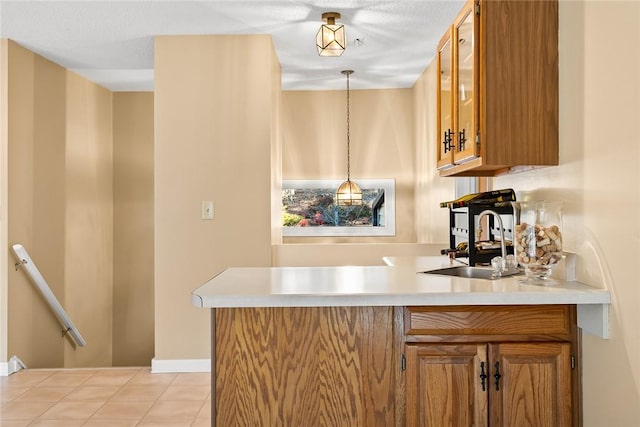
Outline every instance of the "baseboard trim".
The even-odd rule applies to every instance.
[[[26,369],[26,365],[16,356],[12,356],[8,362],[0,362],[0,377],[5,377],[17,372],[22,369]]]
[[[151,373],[173,373],[196,372],[211,372],[211,359],[176,359],[164,360],[153,358],[151,362]]]

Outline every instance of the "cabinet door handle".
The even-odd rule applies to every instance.
[[[448,130],[444,132],[444,137],[443,141],[444,149],[444,153],[446,153],[449,151],[453,150],[456,146],[452,144],[454,132],[450,129],[448,129]]]
[[[467,130],[463,129],[459,132],[459,151],[464,151],[465,147],[465,144],[467,140],[466,137],[466,131]]]
[[[496,362],[495,365],[495,376],[494,374],[495,381],[496,391],[499,391],[500,389],[500,379],[501,377],[499,369],[499,362]]]
[[[488,376],[485,372],[485,362],[480,362],[480,366],[481,370],[480,377],[481,381],[482,391],[486,391],[486,389],[485,380],[486,380]]]

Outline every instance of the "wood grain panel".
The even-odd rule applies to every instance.
[[[216,310],[216,386],[216,421],[219,426],[393,426],[395,421],[394,370],[393,307],[305,307],[301,308],[249,308]]]
[[[462,335],[513,335],[518,336],[551,335],[564,339],[570,339],[571,330],[570,321],[570,307],[565,305],[541,305],[537,306],[477,306],[405,307],[405,334],[410,335],[447,335],[451,336]]]
[[[484,97],[482,103],[481,119],[483,123],[481,134],[485,164],[498,165],[558,165],[558,18],[557,1],[482,1],[481,8],[482,65],[481,75]]]
[[[490,399],[491,403],[491,424],[498,426],[568,427],[572,425],[572,416],[571,369],[570,365],[571,345],[567,343],[538,343],[534,344],[499,344],[490,346],[490,361],[500,361],[500,391],[495,386],[491,387]],[[495,370],[491,370],[491,375],[495,375]]]
[[[422,345],[408,344],[405,350],[407,357],[407,427],[480,427],[488,425],[487,391],[483,392],[479,379],[481,362],[487,367],[487,346],[479,344],[437,345]]]

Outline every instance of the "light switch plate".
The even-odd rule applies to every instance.
[[[214,218],[214,205],[213,201],[202,201],[201,219],[204,220],[213,220]]]

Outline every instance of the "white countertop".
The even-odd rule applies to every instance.
[[[593,305],[609,304],[611,299],[608,291],[588,286],[579,282],[558,280],[556,286],[544,286],[521,284],[522,275],[493,280],[473,279],[418,273],[424,270],[450,266],[449,260],[444,257],[419,257],[419,264],[414,257],[403,261],[396,260],[396,266],[297,267],[229,268],[192,292],[192,302],[194,306],[211,308],[238,307],[348,306],[456,305],[570,304]]]

